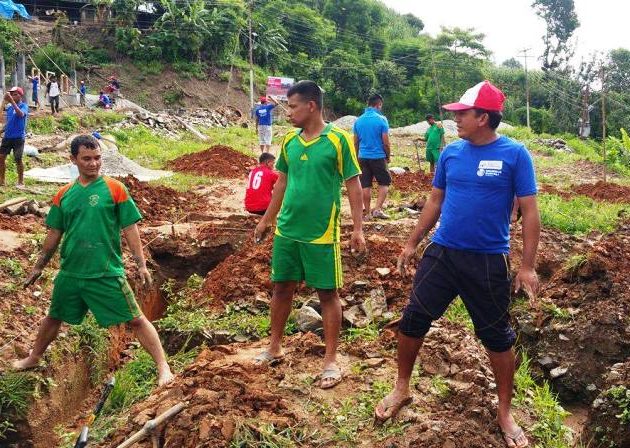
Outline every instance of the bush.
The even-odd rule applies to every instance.
[[[49,43],[37,49],[33,55],[33,60],[43,73],[50,71],[60,75],[59,67],[66,75],[71,75],[74,63],[76,65],[79,59],[77,55],[66,52],[60,47],[51,43]],[[55,61],[56,65],[50,60]]]
[[[206,80],[207,76],[205,71],[206,69],[205,65],[201,63],[193,63],[185,61],[176,61],[172,66],[175,71],[183,75],[188,78],[193,77],[200,80]]]
[[[54,132],[55,128],[55,122],[52,116],[48,115],[43,117],[28,119],[27,124],[28,130],[36,134],[49,134]]]
[[[154,60],[147,62],[136,62],[135,64],[144,75],[158,75],[162,73],[164,69],[164,65],[158,60]]]
[[[80,125],[78,117],[68,114],[63,114],[60,118],[58,122],[58,128],[65,131],[69,132],[73,132],[79,129]]]

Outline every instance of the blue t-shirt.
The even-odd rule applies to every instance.
[[[39,79],[37,78],[32,78],[31,83],[32,81],[32,88],[34,92],[37,92],[39,85]]]
[[[16,104],[24,114],[24,117],[19,117],[16,113],[13,105],[9,105],[6,112],[6,121],[4,137],[14,139],[24,139],[26,136],[26,128],[27,118],[29,110],[28,106],[24,101]]]
[[[465,140],[456,141],[445,148],[439,158],[433,184],[437,188],[445,191],[445,196],[441,211],[440,225],[432,239],[436,243],[450,248],[490,254],[509,253],[509,230],[510,218],[514,197],[522,197],[537,194],[537,189],[533,161],[525,146],[501,135],[496,141],[486,145],[476,146]]]
[[[276,106],[272,104],[262,104],[257,106],[255,110],[255,115],[258,119],[258,124],[261,125],[268,126],[272,125],[272,115],[271,111]]]
[[[86,87],[83,83],[83,85],[80,85],[80,93],[83,95],[87,94],[86,93]]]
[[[359,137],[359,158],[368,159],[384,159],[386,155],[383,143],[382,135],[389,132],[389,126],[387,118],[383,115],[375,108],[367,107],[364,112],[356,121],[353,127],[353,133]]]

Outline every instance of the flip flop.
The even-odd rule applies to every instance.
[[[341,370],[338,368],[327,368],[329,369],[324,369],[320,376],[319,384],[321,389],[329,389],[334,387],[342,381],[343,377]],[[324,381],[329,380],[325,386]]]
[[[502,436],[507,446],[510,447],[510,442],[517,448],[524,448],[529,446],[529,442],[525,436],[523,429],[519,427],[516,431],[511,434],[502,430],[501,429]],[[526,441],[524,445],[519,445],[517,441],[520,437],[524,437]]]
[[[385,413],[391,409],[390,415],[383,417],[378,416],[376,412],[376,407],[374,411],[375,422],[382,423],[396,416],[402,408],[412,403],[413,399],[411,396],[406,398],[395,403],[393,403],[385,407]],[[382,403],[386,400],[385,398],[380,402]]]
[[[267,351],[264,351],[254,357],[253,361],[255,365],[264,365],[273,366],[278,364],[284,359],[284,355],[274,356]]]

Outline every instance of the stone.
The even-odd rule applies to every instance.
[[[249,339],[247,336],[240,334],[238,334],[233,337],[234,342],[241,343],[243,343],[249,341]]]
[[[315,332],[323,328],[323,321],[321,316],[314,308],[305,305],[300,308],[298,312],[296,317],[298,329],[303,332]]]
[[[382,277],[385,277],[391,273],[391,269],[389,268],[376,268],[377,273]]]
[[[365,316],[359,305],[353,305],[348,309],[343,311],[343,318],[352,326],[359,328],[364,328],[369,324],[369,320]]]
[[[222,345],[230,343],[232,340],[232,335],[229,331],[225,330],[216,330],[218,331],[213,331],[210,335],[212,341],[214,345]]]
[[[448,438],[442,446],[442,448],[457,448],[457,446],[453,440],[449,439]]]
[[[568,368],[564,367],[558,367],[553,369],[549,372],[552,379],[555,379],[560,377],[564,375],[568,372]]]
[[[372,358],[365,361],[368,368],[375,368],[379,367],[385,363],[385,359],[383,358]]]
[[[388,311],[387,307],[387,303],[384,291],[382,287],[371,290],[369,295],[360,306],[365,314],[368,321],[373,321],[377,318],[381,318],[384,313]]]
[[[254,300],[254,304],[257,308],[262,309],[267,309],[269,306],[270,302],[269,295],[265,292],[258,292],[255,296]]]
[[[569,341],[570,339],[566,336],[563,334],[559,334],[559,339],[562,341]]]
[[[353,288],[356,289],[367,289],[369,282],[365,280],[358,280],[353,283]]]
[[[548,368],[550,368],[555,364],[553,360],[550,356],[545,356],[542,358],[538,359],[538,363],[543,367]]]

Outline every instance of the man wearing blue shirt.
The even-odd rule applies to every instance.
[[[32,100],[35,104],[36,108],[39,109],[40,107],[39,98],[38,100],[40,78],[38,74],[32,77],[29,76],[29,80],[31,81],[32,85]]]
[[[462,298],[474,325],[476,334],[485,347],[495,376],[498,397],[497,420],[507,447],[528,447],[528,440],[511,415],[511,403],[515,366],[513,347],[516,336],[510,325],[509,310],[512,282],[509,266],[509,224],[513,200],[516,196],[522,211],[523,253],[521,263],[513,284],[515,292],[522,288],[533,302],[538,288],[538,279],[535,270],[535,259],[540,233],[540,220],[536,198],[537,189],[532,159],[524,145],[496,133],[505,97],[499,89],[485,81],[468,90],[459,101],[442,107],[454,112],[460,140],[447,146],[439,157],[432,191],[415,228],[398,260],[398,269],[404,274],[420,242],[440,219],[440,225],[426,248],[417,267],[410,299],[399,325],[398,348],[398,376],[395,388],[375,409],[376,418],[384,420],[396,414],[400,408],[410,402],[409,382],[417,354],[433,320],[439,319],[458,295]]]
[[[380,94],[373,94],[368,100],[368,106],[362,115],[358,118],[353,127],[355,148],[358,148],[358,155],[362,173],[360,179],[363,192],[364,217],[365,221],[371,217],[386,219],[390,217],[384,213],[382,209],[391,183],[391,176],[388,169],[390,157],[389,125],[386,117],[382,115],[383,99]],[[378,182],[378,193],[376,205],[372,213],[370,207],[373,178]]]
[[[272,111],[278,103],[273,97],[269,97],[271,104],[267,104],[267,97],[261,97],[260,102],[261,104],[257,106],[254,112],[256,123],[256,130],[259,137],[259,142],[261,150],[261,153],[270,152],[272,141]]]
[[[0,144],[0,186],[5,185],[6,159],[12,150],[15,161],[18,177],[17,188],[23,188],[23,176],[24,168],[22,160],[26,134],[26,125],[29,108],[27,104],[22,101],[24,93],[22,88],[17,86],[10,89],[4,96],[0,106],[0,112],[4,112],[6,104],[9,105],[6,111],[6,121],[4,129],[4,136]]]

